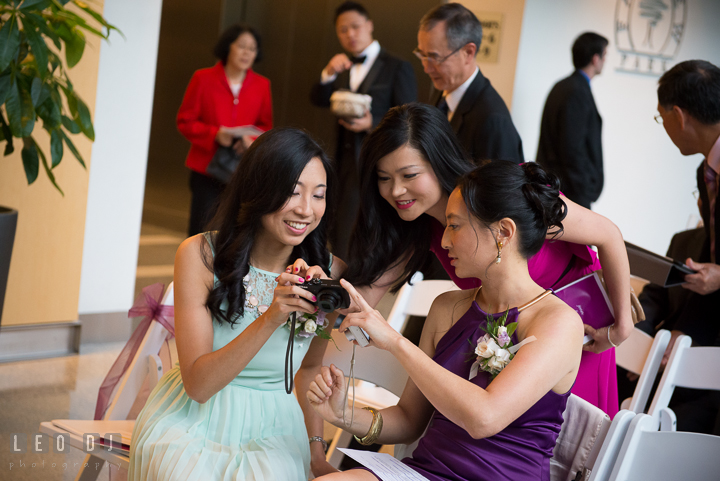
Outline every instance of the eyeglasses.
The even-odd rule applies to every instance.
[[[655,122],[661,125],[663,124],[663,119],[660,113],[659,113],[654,116],[654,118]]]
[[[462,49],[466,44],[460,46],[449,54],[443,57],[441,57],[435,53],[425,54],[417,48],[412,52],[419,60],[427,62],[434,65],[438,65],[443,63],[450,57]]]

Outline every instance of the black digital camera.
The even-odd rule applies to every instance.
[[[321,310],[327,313],[333,312],[338,309],[344,309],[350,307],[350,298],[348,292],[340,285],[339,281],[334,280],[314,278],[298,286],[315,295],[317,301],[313,303]]]

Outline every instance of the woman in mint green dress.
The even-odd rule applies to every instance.
[[[260,136],[245,155],[224,196],[213,223],[216,230],[189,238],[179,247],[175,261],[175,323],[179,365],[165,374],[151,394],[136,422],[130,453],[129,480],[307,480],[311,466],[316,475],[329,471],[321,442],[309,442],[310,437],[322,438],[322,422],[301,395],[302,407],[293,394],[287,394],[284,385],[285,352],[291,332],[286,323],[292,312],[315,314],[313,294],[299,287],[306,280],[285,269],[297,257],[322,268],[325,276],[342,267],[342,261],[334,261],[326,246],[326,229],[329,218],[325,203],[333,185],[332,165],[324,152],[306,133],[295,129],[276,129]],[[319,369],[327,341],[304,332],[294,336],[293,362],[298,390],[304,393]]]

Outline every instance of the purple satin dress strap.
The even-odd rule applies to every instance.
[[[527,261],[531,278],[543,288],[555,290],[601,268],[595,252],[587,246],[556,240],[545,240],[541,250]],[[601,409],[612,418],[619,411],[617,388],[617,378],[614,347],[599,354],[583,351],[581,363],[576,382],[572,392]],[[446,251],[440,246],[444,227],[434,218],[432,224],[431,250],[437,257],[453,281],[462,289],[472,289],[480,286],[480,280],[473,278],[464,279],[457,277]]]
[[[562,416],[570,392],[560,395],[550,390],[534,405],[500,432],[488,438],[474,439],[462,428],[453,423],[437,411],[433,415],[426,433],[422,438],[412,456],[402,461],[431,481],[450,480],[477,480],[500,481],[549,480],[549,463],[563,420]],[[460,377],[468,379],[471,367],[476,357],[472,348],[484,333],[480,327],[486,325],[486,314],[474,301],[472,306],[444,336],[438,343],[434,360],[439,364]],[[481,371],[471,382],[485,389],[491,381],[490,373]],[[507,323],[517,320],[518,309],[513,307],[508,314]],[[518,342],[517,336],[512,334],[513,344]],[[502,313],[493,315],[498,318]]]

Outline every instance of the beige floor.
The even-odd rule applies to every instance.
[[[84,344],[79,355],[57,358],[0,364],[0,481],[13,480],[74,480],[79,466],[84,461],[84,454],[73,448],[67,447],[67,453],[61,454],[52,452],[32,453],[30,441],[42,422],[57,419],[92,419],[99,387],[107,372],[115,360],[124,343]],[[172,267],[175,251],[184,238],[182,233],[158,226],[142,224],[136,291],[136,297],[143,287],[158,282],[167,284],[172,281]],[[377,307],[387,317],[394,301],[394,295],[386,295]],[[14,434],[19,434],[19,446],[26,445],[27,453],[13,453]],[[109,480],[107,465],[101,472],[99,479]],[[333,429],[328,428],[326,432],[328,437],[332,435]],[[48,446],[50,442],[46,439],[42,445]]]

